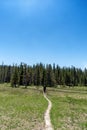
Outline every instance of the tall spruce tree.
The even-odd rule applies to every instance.
[[[19,67],[15,66],[12,74],[11,81],[11,86],[14,87],[18,87],[19,85],[19,75],[18,68]]]

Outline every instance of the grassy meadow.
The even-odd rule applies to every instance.
[[[44,130],[44,112],[46,111],[47,107],[47,101],[44,99],[42,91],[42,88],[30,87],[29,87],[26,89],[22,88],[24,87],[16,88],[11,88],[9,84],[1,84],[0,87],[0,130]],[[85,87],[78,87],[70,88],[66,87],[68,88],[47,88],[47,94],[48,98],[52,101],[53,107],[52,105],[51,115],[51,119],[54,129],[55,130],[87,130],[87,88]]]
[[[25,89],[21,88],[12,88],[8,86],[10,85],[1,84],[0,87],[0,130],[42,130],[44,126],[44,113],[47,107],[47,102],[44,98],[42,92],[43,91],[39,91],[35,88],[32,89],[32,88]]]
[[[87,88],[85,87],[78,87],[74,88],[70,88],[54,89],[49,89],[48,94],[49,99],[52,101],[53,105],[51,112],[51,117],[52,123],[54,127],[54,130],[87,130]]]

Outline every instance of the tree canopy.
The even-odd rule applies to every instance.
[[[0,65],[0,83],[11,83],[12,87],[16,87],[22,85],[26,86],[27,87],[29,85],[44,86],[49,87],[53,87],[59,85],[75,86],[82,85],[87,86],[87,71],[86,67],[83,71],[81,68],[77,68],[73,66],[69,67],[62,67],[62,68],[58,65],[53,64],[53,66],[50,64],[45,65],[41,63],[35,65],[35,64],[32,66],[22,63],[20,65],[16,65],[18,64],[12,66],[4,65]]]

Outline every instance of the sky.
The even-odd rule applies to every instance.
[[[62,67],[67,65],[67,67],[72,66],[72,65],[76,67],[81,68],[87,67],[87,0],[0,0],[0,64],[4,63],[5,64],[10,65],[14,63],[20,64],[21,61],[30,65],[42,62],[42,63],[47,64],[53,64],[53,63],[57,64]]]

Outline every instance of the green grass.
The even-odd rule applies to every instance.
[[[82,87],[80,88],[82,89],[78,88],[80,89],[74,88],[76,89],[72,88],[68,89],[68,90],[64,88],[63,88],[61,92],[60,90],[62,89],[49,89],[48,93],[48,97],[49,97],[53,104],[53,106],[51,112],[51,117],[52,123],[54,127],[54,130],[87,130],[87,93],[85,90],[85,94],[84,92],[84,88],[86,90],[86,88]],[[80,92],[80,93],[77,91],[78,89]]]
[[[43,128],[44,124],[44,113],[47,107],[47,102],[44,98],[42,92],[37,90],[38,89],[32,88],[25,89],[21,88],[12,88],[8,86],[5,84],[1,84],[0,87],[0,129],[3,130],[39,130]]]
[[[44,112],[46,111],[47,107],[47,101],[44,99],[42,91],[42,90],[41,86],[40,89],[35,87],[29,87],[26,89],[22,88],[24,87],[16,88],[11,88],[9,84],[1,84],[0,87],[0,129],[3,130],[42,130],[44,126]],[[51,112],[51,119],[54,129],[55,130],[87,130],[87,88],[85,87],[78,87],[70,88],[66,87],[68,88],[47,88],[47,95],[52,102],[53,106]]]

